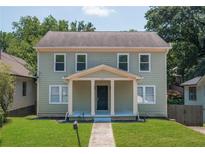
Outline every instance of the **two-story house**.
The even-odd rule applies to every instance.
[[[121,117],[135,117],[140,114],[141,115],[160,117],[167,117],[167,88],[166,65],[166,58],[170,45],[167,43],[154,32],[53,32],[49,31],[39,42],[36,46],[38,57],[38,71],[37,102],[37,114],[42,117],[47,116],[64,117],[67,111],[70,117],[77,117],[81,116],[90,117],[110,117],[114,118]]]

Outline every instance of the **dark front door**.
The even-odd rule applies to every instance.
[[[97,110],[108,110],[108,86],[97,86]]]

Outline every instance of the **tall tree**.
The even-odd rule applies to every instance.
[[[0,63],[0,108],[3,110],[4,118],[5,121],[8,114],[8,110],[13,101],[14,85],[14,77],[10,75],[10,72],[9,67],[1,62]]]
[[[22,58],[27,61],[28,65],[28,68],[32,71],[34,75],[36,74],[37,64],[37,57],[35,49],[33,48],[42,36],[46,34],[49,31],[92,31],[96,30],[92,23],[88,22],[86,23],[83,21],[75,21],[70,23],[66,20],[58,20],[53,17],[53,16],[49,15],[49,16],[44,18],[43,22],[41,23],[39,19],[36,17],[29,16],[21,17],[19,21],[15,22],[13,22],[13,32],[11,33],[0,32],[0,47],[4,49],[7,52],[18,57]]]
[[[205,7],[200,6],[198,7],[194,6],[192,7],[151,7],[145,15],[146,20],[147,18],[147,23],[145,27],[147,31],[155,31],[164,39],[168,42],[172,44],[172,49],[168,55],[168,80],[170,85],[172,80],[172,75],[171,73],[173,68],[177,68],[179,75],[181,75],[183,80],[189,79],[193,77],[197,74],[197,70],[192,68],[201,64],[197,60],[205,56],[205,53],[203,45],[204,40],[205,32]],[[200,75],[205,74],[205,71],[201,71]],[[190,71],[194,72],[190,76]]]

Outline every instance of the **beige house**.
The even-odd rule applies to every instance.
[[[167,43],[154,32],[50,32],[43,37],[35,47],[38,55],[37,114],[42,117],[48,116],[55,117],[63,117],[67,113],[73,118],[81,116],[93,118],[96,117],[109,117],[113,118],[124,117],[131,117],[135,118],[139,115],[143,115],[155,117],[167,117],[167,92],[166,61],[166,56],[171,46]]]
[[[10,110],[10,115],[24,115],[34,113],[36,106],[36,89],[35,78],[34,78],[26,67],[26,63],[24,60],[14,56],[8,54],[4,52],[0,52],[0,61],[9,66],[11,71],[11,75],[15,76],[15,91],[12,105],[10,107],[9,112]]]

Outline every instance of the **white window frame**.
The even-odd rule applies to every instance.
[[[53,65],[54,72],[66,72],[66,53],[54,53],[54,67]],[[64,69],[65,70],[61,71],[56,70],[56,56],[59,55],[64,55]]]
[[[58,105],[63,104],[68,104],[68,100],[67,102],[62,102],[62,89],[63,87],[67,87],[68,89],[68,85],[49,85],[49,104],[60,104]],[[53,87],[58,87],[59,89],[59,96],[60,94],[59,99],[61,101],[57,102],[51,102],[51,88]],[[68,97],[69,97],[68,93],[67,96]],[[69,92],[69,89],[68,90]]]
[[[139,72],[151,72],[151,54],[149,53],[139,53],[139,61],[138,59],[139,63]],[[148,57],[149,61],[149,70],[147,71],[141,70],[140,66],[141,62],[141,55],[148,55],[149,59]]]
[[[142,87],[143,89],[143,101],[141,102],[137,102],[140,104],[156,104],[156,86],[154,85],[138,85],[137,88],[139,87]],[[146,93],[145,95],[146,89],[145,91],[146,87],[153,87],[154,89],[154,102],[152,103],[145,103],[145,99]],[[138,94],[137,92],[137,96],[138,97]],[[137,98],[137,100],[139,99]],[[139,89],[137,89],[137,90],[138,90]]]
[[[128,73],[129,71],[129,53],[117,53],[117,68],[121,70],[119,67],[119,56],[122,55],[126,55],[127,57],[127,65],[128,63],[127,68],[128,66],[127,71]],[[125,71],[126,71],[126,70],[122,70]]]
[[[77,70],[77,59],[78,55],[85,55],[85,63],[86,67],[85,65],[85,71],[87,68],[87,53],[76,53],[75,56],[75,71],[77,72],[81,72]],[[81,71],[83,71],[82,69]]]

